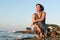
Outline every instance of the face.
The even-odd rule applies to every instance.
[[[38,4],[36,7],[36,11],[40,11],[40,6]]]

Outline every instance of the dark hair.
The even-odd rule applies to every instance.
[[[40,11],[44,11],[44,9],[43,5],[42,5],[38,3],[37,5],[36,3],[36,6],[39,5],[41,9]]]

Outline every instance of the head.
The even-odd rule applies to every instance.
[[[44,7],[42,5],[38,3],[37,5],[36,3],[36,11],[44,11]]]

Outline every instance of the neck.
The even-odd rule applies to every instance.
[[[40,11],[36,12],[39,14],[42,12]]]

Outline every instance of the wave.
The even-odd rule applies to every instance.
[[[17,33],[4,31],[0,31],[0,37],[9,38],[21,38],[19,39],[27,38],[31,38],[35,37],[35,34],[30,34],[24,33],[26,34],[21,33]]]

